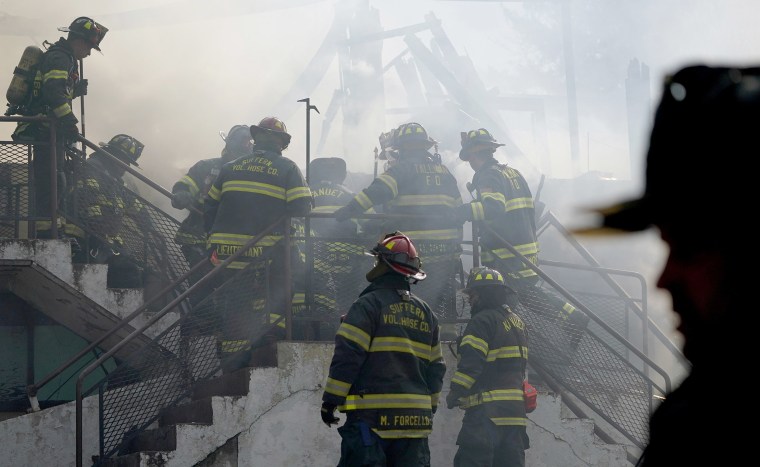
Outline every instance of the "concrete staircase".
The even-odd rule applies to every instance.
[[[200,467],[267,466],[335,466],[340,456],[340,437],[335,428],[328,428],[321,421],[318,412],[333,348],[332,343],[279,342],[277,348],[277,367],[245,368],[196,385],[190,398],[179,406],[166,409],[154,426],[139,435],[116,456],[101,462],[102,466],[196,466]],[[630,467],[625,446],[605,444],[595,435],[593,420],[573,418],[558,396],[540,388],[538,409],[530,415],[528,430],[532,446],[526,453],[528,466],[573,467],[577,466]],[[0,438],[14,441],[0,444],[0,465],[75,465],[75,410],[74,402],[0,421]],[[31,259],[115,315],[125,315],[142,304],[140,291],[112,291],[105,288],[105,269],[100,265],[87,265],[78,270],[70,264],[67,243],[58,241],[0,242],[0,260]],[[456,448],[455,442],[464,412],[441,407],[435,416],[433,433],[430,439],[432,466],[451,467]],[[88,397],[83,402],[83,429],[84,465],[90,465],[99,450],[98,397]],[[445,389],[456,365],[455,357],[446,350],[448,368]]]
[[[138,435],[123,455],[103,461],[103,467],[174,466],[335,466],[339,460],[340,438],[336,431],[323,425],[318,414],[322,389],[332,351],[332,345],[319,343],[280,343],[278,347],[278,368],[245,368],[198,385],[186,404],[166,410],[154,428]],[[530,415],[529,433],[532,448],[527,451],[527,465],[539,467],[573,466],[628,467],[625,446],[604,444],[594,433],[594,421],[587,419],[570,418],[558,395],[541,391],[539,398],[539,408]],[[461,425],[462,411],[441,408],[435,417],[433,434],[430,439],[433,466],[451,466],[456,449],[455,440]]]

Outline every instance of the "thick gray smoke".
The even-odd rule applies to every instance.
[[[743,64],[757,59],[760,46],[756,23],[760,6],[755,0],[648,0],[633,2],[578,0],[567,2],[352,0],[220,0],[213,2],[195,0],[53,1],[0,0],[1,82],[4,90],[25,46],[55,40],[62,34],[55,30],[81,15],[92,16],[110,29],[101,49],[84,61],[84,75],[91,82],[85,101],[86,138],[104,142],[117,133],[129,133],[147,144],[140,163],[144,173],[168,189],[196,160],[218,156],[223,144],[218,133],[236,124],[252,124],[271,114],[286,121],[294,140],[286,154],[304,168],[306,160],[305,109],[297,100],[308,96],[321,113],[312,113],[311,156],[344,156],[350,172],[373,173],[373,151],[380,133],[409,120],[420,121],[440,143],[439,150],[459,178],[466,201],[465,182],[471,178],[470,168],[458,162],[459,132],[488,125],[460,101],[461,93],[475,94],[477,103],[500,99],[505,106],[494,114],[514,148],[499,155],[524,172],[535,188],[541,175],[549,179],[569,179],[584,175],[629,181],[604,192],[577,190],[558,194],[550,207],[571,223],[581,205],[599,205],[640,190],[644,154],[630,154],[630,138],[644,148],[646,132],[628,135],[625,82],[628,66],[635,58],[650,68],[652,99],[657,101],[662,76],[680,66],[697,61]],[[357,44],[349,60],[337,39],[365,37],[374,30],[390,31],[426,23],[413,32],[420,43],[440,58],[442,43],[431,46],[431,27],[439,27],[470,74],[457,77],[464,86],[459,92],[441,85],[444,76],[415,57],[420,88],[415,94],[405,88],[393,63],[411,64],[410,42],[395,34]],[[568,112],[567,64],[572,64],[577,113],[576,150],[571,145],[572,120]],[[661,260],[662,250],[656,245],[644,267],[656,272]],[[336,27],[334,21],[349,18],[356,11],[365,18],[349,27]],[[360,60],[361,54],[380,48],[381,63]],[[334,94],[351,83],[351,96],[344,94],[329,108]],[[0,125],[0,138],[8,139],[14,125]],[[369,89],[383,89],[383,94],[356,99]]]

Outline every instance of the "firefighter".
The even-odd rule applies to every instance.
[[[332,289],[331,293],[337,301],[338,310],[344,313],[362,289],[361,275],[356,271],[363,271],[370,265],[363,246],[365,235],[364,228],[365,222],[360,219],[350,219],[340,222],[330,218],[313,218],[310,223],[318,238],[315,243],[315,271],[319,277],[312,281],[316,289]],[[333,213],[353,199],[356,194],[343,185],[347,174],[345,160],[337,157],[324,157],[311,160],[309,168],[310,187],[314,200],[314,213]]]
[[[528,354],[528,337],[525,324],[508,304],[508,297],[516,293],[506,285],[503,275],[499,271],[485,267],[471,269],[464,292],[468,299],[471,310],[471,316],[457,350],[457,368],[451,380],[450,390],[446,398],[448,409],[456,407],[466,410],[457,441],[459,447],[454,459],[454,467],[477,465],[490,466],[521,467],[525,465],[525,450],[529,448],[526,411],[523,395],[523,383],[525,379]]]
[[[360,214],[376,205],[384,204],[384,214],[406,214],[407,218],[389,218],[384,227],[386,231],[395,229],[404,231],[415,243],[426,260],[426,269],[437,278],[420,288],[419,295],[429,303],[435,313],[447,320],[454,320],[456,316],[456,274],[460,267],[460,258],[462,234],[461,225],[453,227],[446,220],[462,202],[457,181],[440,159],[439,155],[428,152],[436,143],[420,123],[410,122],[402,125],[392,132],[392,141],[386,145],[398,152],[398,156],[388,166],[387,170],[353,198],[347,205],[335,212],[336,220],[342,221]],[[444,326],[444,339],[453,339],[455,335],[453,324]]]
[[[494,232],[512,245],[532,264],[538,265],[539,244],[536,229],[536,221],[533,196],[527,181],[517,169],[506,164],[500,164],[494,156],[496,149],[502,146],[487,129],[481,128],[462,133],[460,159],[469,163],[475,172],[471,185],[476,192],[476,199],[456,209],[454,225],[460,225],[467,221],[484,224],[486,228],[480,229],[481,260],[483,264],[502,273],[508,286],[517,291],[522,303],[528,306],[536,305],[541,311],[548,309],[556,310],[556,318],[560,319],[572,346],[576,348],[589,320],[583,312],[538,285],[539,275],[503,245]]]
[[[34,195],[35,217],[47,217],[48,219],[36,221],[37,237],[49,239],[51,226],[51,191],[50,186],[52,158],[55,152],[58,177],[58,195],[59,201],[67,191],[67,168],[64,164],[64,150],[79,132],[77,125],[78,121],[73,112],[72,103],[73,99],[87,94],[88,81],[80,78],[77,62],[89,56],[92,49],[100,51],[100,44],[108,29],[88,17],[79,17],[74,20],[70,26],[58,29],[68,33],[66,38],[62,37],[45,51],[39,61],[32,89],[31,101],[22,113],[27,116],[49,116],[57,119],[56,149],[51,148],[49,141],[49,127],[48,123],[32,122],[19,122],[12,136],[13,140],[19,142],[36,142],[33,149],[32,170],[34,185]]]
[[[206,234],[203,221],[203,210],[206,197],[221,169],[224,164],[251,153],[253,144],[251,138],[249,125],[234,125],[224,137],[225,144],[219,157],[201,160],[194,164],[189,170],[172,188],[172,206],[177,209],[190,209],[189,214],[182,222],[175,236],[175,242],[179,245],[184,256],[191,268],[201,262],[205,262],[208,257],[206,253]],[[190,278],[190,286],[198,281],[209,270],[202,270]],[[195,303],[204,298],[206,292],[200,291],[191,297],[191,303]]]
[[[77,171],[76,183],[68,196],[66,215],[65,233],[73,238],[72,247],[72,262],[77,263],[108,264],[107,286],[113,288],[138,288],[143,286],[143,269],[130,258],[124,236],[125,222],[128,217],[137,218],[143,215],[144,205],[133,193],[124,186],[123,177],[126,169],[115,162],[107,155],[101,151],[97,151],[90,155],[81,171]],[[138,166],[137,162],[145,146],[134,137],[124,134],[117,134],[106,143],[101,142],[100,146],[125,164]]]
[[[339,423],[339,417],[335,416],[335,409],[346,414],[346,421],[338,430],[342,438],[340,466],[430,466],[430,454],[427,439],[432,430],[433,414],[436,410],[446,368],[439,341],[438,320],[426,302],[411,292],[411,285],[425,279],[419,256],[410,238],[402,233],[395,232],[386,236],[371,250],[377,261],[365,278],[371,283],[360,295],[343,319],[335,339],[335,348],[322,399],[321,418],[328,426]]]
[[[311,209],[312,203],[311,193],[299,167],[282,153],[288,146],[291,140],[284,122],[274,117],[265,117],[256,125],[251,125],[250,134],[254,141],[253,153],[224,165],[209,191],[204,206],[204,227],[208,233],[207,242],[208,253],[213,263],[218,264],[236,252],[247,242],[282,216],[299,217],[305,216]],[[278,226],[236,260],[230,263],[221,280],[225,281],[238,270],[248,267],[254,283],[238,293],[250,293],[251,288],[259,291],[260,297],[268,297],[266,307],[271,314],[283,315],[289,298],[284,293],[283,283],[292,280],[285,275],[286,267],[282,260],[285,247],[282,243],[283,229],[291,226]],[[228,346],[222,341],[222,351],[228,353],[246,352],[250,342],[244,343],[254,330],[240,324],[236,317],[228,316],[229,325],[225,325],[225,340],[230,339],[243,345]],[[276,334],[269,334],[262,342],[263,352],[273,352]],[[252,316],[242,318],[252,326],[256,324]]]

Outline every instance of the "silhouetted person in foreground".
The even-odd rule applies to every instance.
[[[752,303],[755,297],[756,279],[742,267],[754,263],[749,242],[741,240],[743,228],[738,222],[747,213],[748,203],[756,194],[751,194],[750,172],[739,165],[757,157],[757,134],[760,127],[760,68],[727,68],[700,66],[685,67],[666,80],[652,130],[647,159],[645,191],[642,197],[602,209],[603,228],[637,232],[655,225],[669,248],[669,255],[657,285],[671,293],[674,312],[681,318],[678,327],[684,338],[683,352],[692,365],[687,378],[669,394],[651,417],[649,442],[639,462],[640,466],[750,465],[757,449],[750,441],[752,429],[743,426],[756,420],[756,405],[751,394],[739,390],[738,377],[752,371],[755,351]],[[724,170],[715,163],[722,157],[728,159]]]

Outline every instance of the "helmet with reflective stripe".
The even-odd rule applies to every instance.
[[[122,162],[138,166],[137,160],[140,156],[145,145],[135,138],[125,134],[118,134],[111,138],[108,143],[99,142],[99,145],[121,160]]]
[[[103,39],[108,30],[107,28],[88,17],[78,17],[72,22],[70,26],[59,28],[60,31],[69,33],[69,38],[76,37],[83,39],[87,42],[94,48],[99,51],[101,51],[99,45]]]
[[[477,288],[491,286],[499,286],[507,288],[507,286],[502,274],[497,270],[486,267],[476,267],[471,270],[467,280],[465,292],[470,291]]]
[[[416,249],[409,237],[397,231],[387,235],[372,249],[370,253],[388,265],[393,271],[406,277],[417,281],[426,279],[426,274],[421,268],[421,262]]]
[[[395,133],[392,145],[399,149],[422,149],[426,150],[432,147],[437,142],[429,137],[427,132],[423,126],[415,122],[411,122],[399,126]]]
[[[251,135],[255,141],[257,136],[257,135],[266,134],[279,136],[282,140],[282,149],[286,149],[291,141],[291,135],[287,133],[287,129],[283,121],[275,117],[265,117],[260,121],[258,125],[251,125],[250,130]]]
[[[461,143],[462,149],[460,150],[459,157],[461,160],[468,161],[473,153],[489,149],[492,153],[497,148],[505,145],[501,143],[498,143],[488,130],[481,128],[479,129],[461,133]]]

